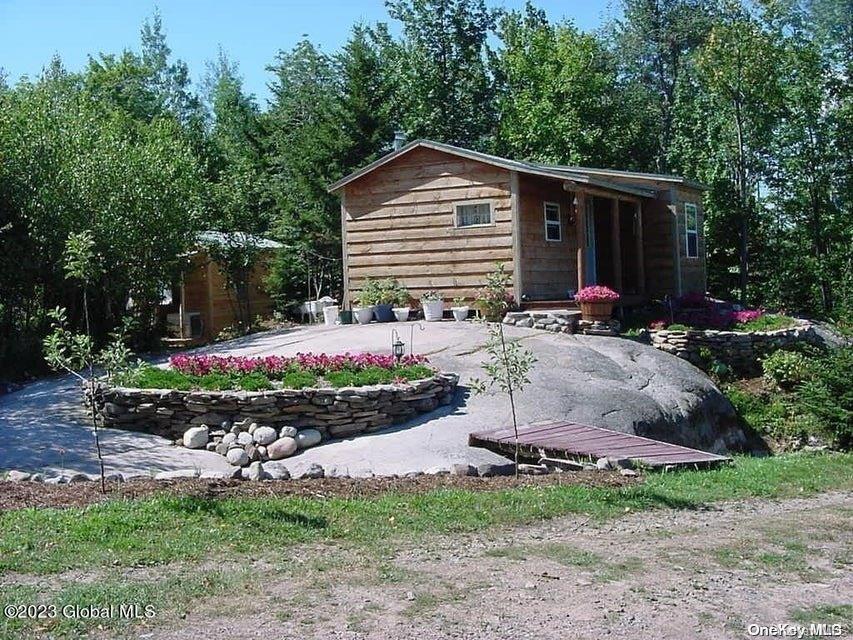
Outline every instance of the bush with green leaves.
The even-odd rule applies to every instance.
[[[401,306],[408,304],[410,295],[407,289],[395,279],[389,278],[377,280],[367,279],[362,286],[358,299],[361,305],[365,306],[390,304]]]
[[[795,394],[799,412],[812,419],[818,430],[834,447],[846,450],[853,447],[853,373],[853,347],[846,346],[827,353],[824,357],[817,360],[811,368],[811,376],[797,387]]]
[[[476,305],[488,321],[495,322],[502,320],[506,312],[514,308],[514,300],[510,290],[512,276],[507,272],[503,263],[497,263],[495,269],[486,278],[486,285],[478,293],[476,300]]]
[[[762,362],[764,377],[773,384],[785,390],[790,390],[806,380],[811,375],[811,360],[801,353],[794,351],[779,350],[765,358]]]

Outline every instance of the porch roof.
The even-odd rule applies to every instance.
[[[618,176],[623,175],[627,178],[647,177],[673,181],[678,180],[686,183],[685,179],[674,176],[643,174],[577,167],[569,167],[514,160],[429,140],[418,139],[409,143],[398,150],[391,152],[329,186],[328,191],[334,193],[353,181],[366,175],[395,159],[417,148],[428,148],[525,174],[561,180],[640,197],[654,197],[655,190],[618,182]]]

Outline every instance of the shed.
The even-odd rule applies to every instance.
[[[550,165],[514,160],[427,140],[416,140],[386,155],[328,187],[340,196],[344,270],[344,297],[349,304],[367,278],[396,278],[416,296],[430,289],[440,290],[445,298],[474,298],[497,262],[503,262],[512,277],[513,296],[520,305],[569,305],[576,290],[591,284],[607,285],[620,292],[625,303],[641,302],[649,298],[706,290],[706,277],[701,184],[680,176],[596,168]]]

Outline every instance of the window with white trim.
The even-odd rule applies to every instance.
[[[562,240],[562,235],[560,211],[560,204],[552,202],[544,202],[545,237],[546,241],[551,241],[558,242]]]
[[[455,208],[456,212],[456,226],[460,228],[467,227],[492,225],[492,204],[489,200],[484,202],[464,203],[457,204]]]
[[[699,258],[699,242],[698,219],[698,206],[694,203],[685,203],[684,207],[685,217],[685,256],[689,258]]]

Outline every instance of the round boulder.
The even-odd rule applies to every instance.
[[[300,449],[308,448],[319,444],[322,440],[322,435],[317,429],[308,429],[300,430],[297,434],[296,441]]]
[[[266,426],[259,426],[252,431],[254,442],[260,445],[268,445],[272,443],[276,440],[278,435],[274,428]]]
[[[279,433],[279,437],[282,438],[288,437],[293,438],[297,437],[298,430],[296,427],[290,426],[285,426],[281,428]]]
[[[297,448],[297,442],[294,438],[288,437],[283,437],[275,441],[267,446],[267,454],[271,460],[275,460],[287,457],[293,454]]]
[[[253,443],[253,436],[244,431],[237,434],[237,438],[236,442],[241,446],[249,445]]]
[[[249,457],[243,448],[232,448],[227,452],[226,457],[227,461],[232,465],[238,467],[246,466],[249,462]]]
[[[202,449],[206,447],[209,439],[209,434],[208,427],[204,425],[196,427],[192,427],[183,433],[183,446],[192,449]]]

